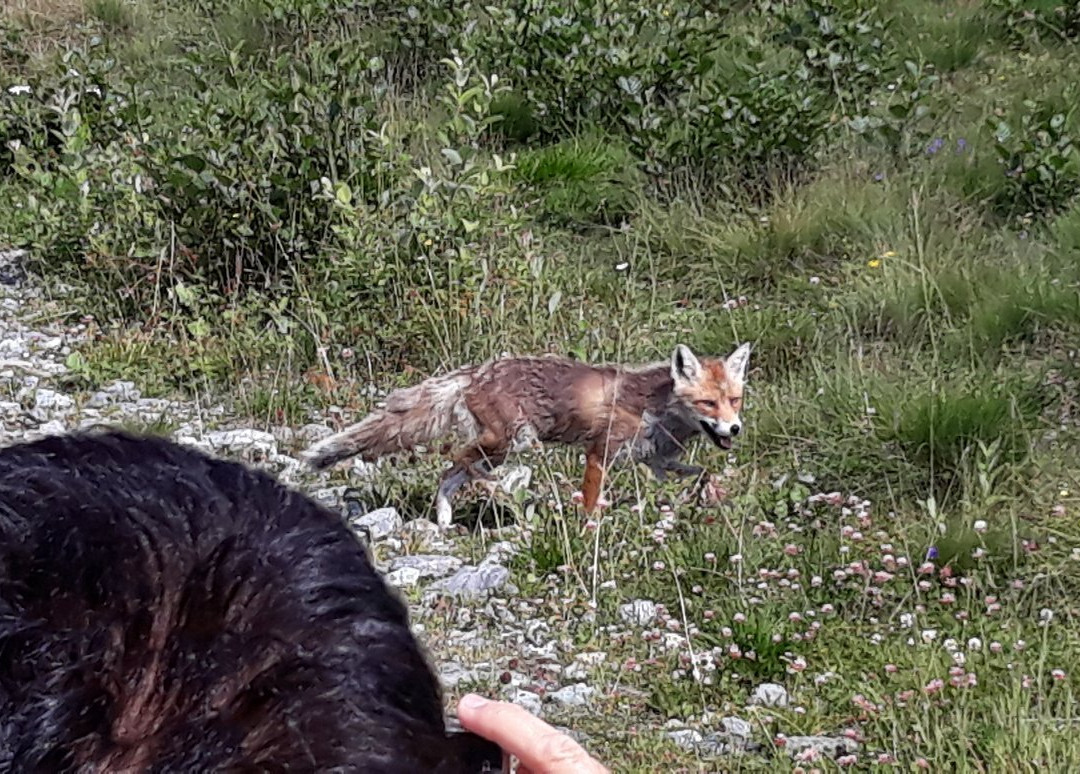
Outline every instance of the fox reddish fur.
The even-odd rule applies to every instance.
[[[582,490],[586,511],[596,509],[607,465],[622,455],[647,464],[660,480],[670,473],[683,476],[700,474],[703,469],[678,462],[689,441],[701,432],[725,451],[742,428],[739,415],[751,347],[745,343],[727,358],[698,358],[684,345],[677,346],[669,360],[640,367],[596,366],[560,357],[526,357],[497,359],[460,369],[390,393],[383,408],[310,448],[305,454],[308,464],[319,470],[356,454],[368,461],[451,436],[460,446],[439,484],[436,507],[439,524],[445,527],[451,523],[451,498],[470,477],[486,479],[510,452],[547,442],[584,446],[587,465]]]

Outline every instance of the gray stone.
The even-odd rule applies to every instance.
[[[546,644],[551,641],[550,627],[547,622],[539,619],[535,619],[527,623],[523,641],[537,647],[542,647]]]
[[[214,449],[239,453],[248,458],[266,457],[276,451],[276,442],[273,435],[267,432],[251,429],[234,429],[232,430],[214,431],[206,434],[203,440]]]
[[[503,465],[497,475],[497,486],[509,495],[513,495],[520,491],[526,491],[531,483],[532,471],[528,465]]]
[[[421,539],[442,537],[443,533],[435,522],[424,518],[418,518],[406,522],[403,529],[405,533],[413,535]]]
[[[449,577],[436,582],[429,587],[429,591],[443,593],[459,597],[480,597],[503,586],[508,581],[510,573],[507,568],[493,564],[483,564],[479,566],[466,565],[462,567]]]
[[[37,429],[37,436],[48,436],[61,435],[66,433],[67,429],[63,422],[59,420],[51,420],[40,425]]]
[[[563,667],[562,672],[562,676],[568,680],[584,680],[588,675],[588,670],[586,665],[576,661]]]
[[[74,400],[69,396],[50,389],[40,388],[36,391],[35,398],[35,416],[39,411],[43,415],[48,412],[61,412],[69,410],[74,407]]]
[[[92,408],[98,408],[121,402],[134,402],[140,399],[141,393],[131,381],[115,381],[92,394],[86,405]]]
[[[488,563],[501,564],[518,553],[518,549],[509,541],[500,541],[491,545],[482,563]]]
[[[721,719],[721,726],[724,732],[731,736],[746,739],[751,737],[753,732],[753,726],[747,721],[737,717],[729,716]]]
[[[542,714],[542,701],[539,695],[533,692],[520,689],[514,689],[508,696],[509,701],[524,708],[534,715],[539,716]]]
[[[666,732],[666,736],[674,742],[678,746],[684,749],[691,750],[695,750],[703,738],[701,733],[693,729],[688,729],[685,728]]]
[[[419,571],[415,568],[405,567],[385,573],[385,581],[392,586],[401,589],[411,588],[419,584],[421,579]]]
[[[332,509],[337,509],[341,502],[347,487],[343,485],[321,489],[311,492],[311,497],[320,504]]]
[[[332,429],[324,425],[313,423],[302,425],[296,432],[296,437],[305,443],[309,444],[313,444],[326,438],[335,433]]]
[[[396,509],[392,507],[385,507],[370,512],[352,520],[351,525],[357,531],[366,532],[371,540],[381,540],[400,530],[403,524],[402,518]]]
[[[657,615],[657,604],[649,600],[641,599],[619,606],[619,614],[623,621],[627,623],[643,627],[647,626],[655,620]]]
[[[408,569],[414,571],[418,579],[444,577],[460,569],[464,562],[454,556],[419,554],[397,557],[390,563],[389,568],[391,572]]]
[[[286,426],[276,426],[271,428],[271,432],[277,444],[289,445],[295,440],[296,434],[293,428]]]
[[[737,739],[720,733],[710,733],[701,738],[696,747],[697,752],[703,757],[722,757],[730,755],[742,748]]]
[[[581,706],[587,704],[589,700],[596,692],[594,688],[583,683],[577,683],[562,688],[549,694],[548,699],[556,703],[566,706]]]
[[[607,653],[602,651],[591,651],[576,654],[573,660],[592,666],[596,666],[607,661]]]
[[[439,677],[442,684],[445,688],[451,689],[455,688],[461,683],[476,682],[476,673],[472,670],[468,669],[459,663],[451,661],[452,662],[445,662],[439,669]]]
[[[774,683],[763,683],[756,687],[749,701],[750,705],[755,705],[769,707],[784,707],[788,706],[790,702],[790,698],[786,689],[781,685]]]
[[[843,737],[834,737],[813,735],[811,736],[790,736],[786,737],[785,747],[792,759],[811,748],[815,749],[822,754],[834,758],[842,755],[856,753],[859,745],[853,740]]]

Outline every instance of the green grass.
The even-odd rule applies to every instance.
[[[856,86],[797,70],[805,55],[788,45],[778,16],[743,3],[718,40],[649,37],[583,66],[560,36],[548,51],[529,51],[530,77],[490,28],[358,8],[299,4],[305,13],[273,14],[289,4],[216,1],[186,14],[156,0],[102,0],[3,15],[0,137],[19,140],[36,167],[0,143],[19,172],[0,166],[0,243],[32,246],[46,275],[78,285],[103,328],[71,363],[70,384],[86,390],[123,376],[149,394],[222,399],[254,426],[305,425],[312,409],[336,405],[357,414],[371,406],[370,385],[387,388],[499,353],[566,352],[586,360],[643,362],[667,357],[676,341],[716,355],[753,342],[744,434],[730,458],[702,444],[691,457],[720,474],[727,497],[705,504],[687,482],[656,482],[645,469],[616,469],[608,480],[609,513],[590,522],[570,502],[581,481],[577,449],[511,459],[535,466],[531,492],[518,501],[467,491],[460,505],[471,552],[481,555],[487,528],[519,522],[527,527],[511,569],[522,598],[537,599],[567,651],[605,652],[588,678],[605,696],[587,716],[555,711],[620,771],[717,770],[665,738],[671,718],[715,730],[717,714],[745,716],[772,757],[725,758],[722,771],[792,771],[778,736],[858,730],[860,769],[887,755],[907,771],[1068,771],[1080,764],[1074,737],[1078,662],[1080,382],[1080,183],[1076,40],[1052,33],[1052,2],[1037,7],[1040,32],[1004,0],[892,3],[887,35],[846,24],[863,5],[839,0],[835,25],[810,29]],[[71,76],[56,54],[66,49],[115,102],[87,100],[66,136],[47,105],[16,101],[7,88],[25,82],[44,94]],[[363,494],[367,501],[430,517],[436,459],[388,468]],[[578,123],[544,110],[567,92],[621,107],[613,120]],[[766,678],[786,684],[795,701],[788,709],[745,709],[751,690]],[[668,611],[644,632],[623,622],[617,608],[636,597],[660,602]],[[507,665],[498,623],[477,617],[487,643],[476,657]],[[436,59],[449,37],[468,31],[459,71]],[[806,109],[826,127],[804,147],[791,138]],[[618,75],[649,78],[654,90],[630,100]],[[130,176],[149,167],[159,178],[152,193],[137,193]],[[436,658],[444,656],[440,618],[425,621]],[[855,134],[868,114],[884,125]],[[695,680],[690,653],[709,663]]]
[[[642,177],[630,153],[615,139],[598,135],[594,137],[577,138],[554,145],[521,151],[516,160],[516,178],[524,185],[536,190],[541,196],[541,207],[547,215],[567,223],[593,222],[614,223],[633,212],[642,184]]]

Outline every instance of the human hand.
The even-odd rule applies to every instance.
[[[536,717],[523,708],[509,702],[493,701],[469,693],[459,701],[457,715],[459,723],[470,731],[498,744],[505,752],[519,759],[518,774],[610,774],[610,770],[591,757],[575,740]]]

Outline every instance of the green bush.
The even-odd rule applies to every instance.
[[[1025,101],[1021,112],[1011,121],[993,118],[988,122],[996,141],[996,150],[1008,182],[996,197],[995,206],[1002,214],[1011,215],[1033,212],[1038,214],[1053,213],[1068,204],[1080,191],[1080,150],[1074,141],[1077,91],[1068,87],[1058,99],[1043,102]]]
[[[999,23],[1003,27],[1006,39],[1015,47],[1025,47],[1035,42],[1057,42],[1074,40],[1080,36],[1080,5],[1062,0],[989,0],[988,6],[995,14]]]

